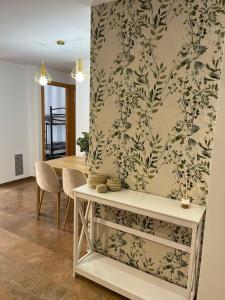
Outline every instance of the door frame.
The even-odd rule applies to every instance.
[[[76,87],[75,85],[63,83],[53,81],[47,85],[61,87],[65,88],[66,92],[66,156],[75,155],[76,155],[76,149],[75,145],[76,139],[76,120],[75,122],[76,114],[76,99],[75,95]],[[41,86],[41,112],[42,118],[41,116],[42,128],[42,159],[46,161],[45,154],[45,102],[44,86]]]

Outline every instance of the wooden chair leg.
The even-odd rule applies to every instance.
[[[58,193],[57,196],[57,227],[60,228],[60,193]]]
[[[44,190],[42,190],[40,201],[38,207],[37,218],[37,220],[40,214],[42,203],[44,196]]]
[[[38,213],[39,204],[40,200],[40,188],[37,184],[37,196],[36,209],[36,213]]]
[[[67,218],[70,204],[71,199],[68,195],[67,199],[66,210],[65,214],[64,223],[63,230],[65,230]]]

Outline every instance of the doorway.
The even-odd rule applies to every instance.
[[[75,86],[67,84],[55,82],[53,82],[44,87],[41,87],[41,95],[42,117],[42,152],[43,160],[55,159],[58,158],[71,155],[75,155],[75,139],[76,141],[75,132]]]

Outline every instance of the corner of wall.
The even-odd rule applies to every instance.
[[[206,220],[205,226],[203,248],[198,293],[198,300],[224,300],[225,296],[225,287],[224,283],[225,275],[225,236],[224,232],[225,224],[225,203],[224,199],[225,191],[225,186],[224,182],[225,178],[225,100],[225,52],[223,56],[222,72],[218,104],[217,109],[217,115],[215,129],[214,147],[213,151],[211,173],[209,187],[209,192],[207,205]]]

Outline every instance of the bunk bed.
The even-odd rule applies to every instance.
[[[64,141],[54,140],[54,129],[58,126],[66,126],[66,117],[65,108],[63,107],[52,108],[52,106],[50,106],[49,115],[45,115],[45,148],[46,160],[51,159],[58,158],[66,155],[66,143],[64,139]],[[64,111],[64,113],[61,112]]]

